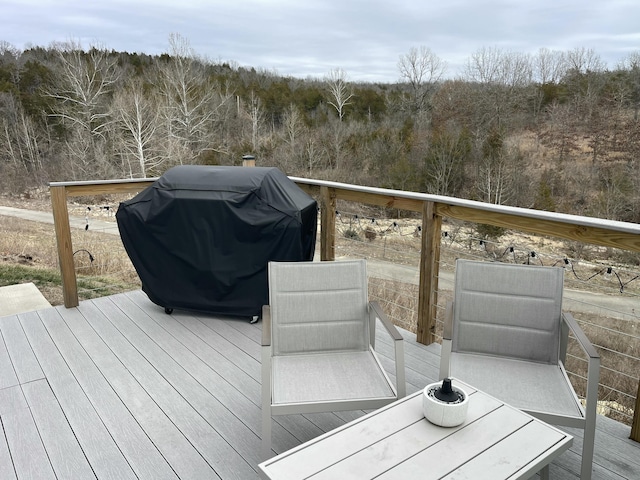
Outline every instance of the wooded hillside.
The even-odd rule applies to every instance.
[[[470,55],[465,75],[455,79],[447,78],[443,61],[424,46],[399,58],[398,69],[402,82],[395,84],[352,83],[342,69],[333,70],[323,79],[284,78],[275,73],[199,59],[182,36],[170,36],[168,53],[158,56],[82,47],[72,42],[20,51],[0,41],[0,192],[17,193],[55,181],[158,176],[176,164],[240,165],[243,154],[255,154],[258,165],[275,166],[292,175],[455,196],[490,202],[636,222],[640,222],[640,51],[631,54],[620,66],[606,67],[594,51],[582,48],[566,52],[541,50],[536,56],[485,48]]]

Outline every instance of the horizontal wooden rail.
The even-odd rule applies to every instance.
[[[418,308],[417,341],[428,344],[436,340],[435,334],[441,230],[443,219],[450,218],[522,231],[636,252],[640,252],[640,224],[491,204],[450,197],[370,187],[295,177],[289,177],[303,189],[318,198],[321,206],[320,252],[322,260],[334,260],[335,254],[337,201],[341,200],[420,213],[422,217],[419,293]],[[140,179],[76,182],[56,182],[50,184],[51,196],[58,246],[58,252],[63,284],[65,306],[70,307],[79,305],[67,205],[67,197],[113,194],[134,194],[153,184],[157,179]],[[640,398],[637,398],[633,422],[632,439],[640,441],[639,421],[640,409]]]
[[[424,202],[433,202],[436,215],[450,218],[519,230],[531,233],[551,236],[593,244],[640,252],[640,224],[610,220],[492,204],[456,198],[339,183],[291,177],[299,185],[331,188],[339,199],[372,205],[407,210],[422,213]]]

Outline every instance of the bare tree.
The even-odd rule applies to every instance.
[[[531,56],[532,79],[537,84],[532,99],[533,110],[535,119],[538,120],[545,103],[552,99],[558,90],[558,86],[565,76],[567,68],[567,64],[564,52],[541,48],[537,54]]]
[[[633,222],[634,218],[629,218],[630,214],[633,210],[633,189],[632,176],[626,166],[622,165],[617,165],[605,164],[598,169],[598,178],[600,185],[599,191],[594,202],[595,214],[600,217],[613,220],[629,221]]]
[[[528,55],[515,52],[506,51],[496,48],[487,48],[483,47],[471,56],[466,67],[466,77],[468,81],[478,84],[476,99],[478,111],[478,118],[481,128],[504,128],[508,122],[515,106],[522,104],[531,95],[532,75],[531,63]]]
[[[160,115],[157,104],[154,100],[147,98],[150,93],[145,94],[141,80],[134,78],[122,89],[115,96],[113,102],[114,115],[121,127],[123,155],[128,167],[125,173],[132,177],[138,176],[146,178],[150,170],[154,174],[162,173],[161,167],[167,159],[152,148],[160,122]],[[127,160],[133,157],[136,169],[133,168],[132,162]]]
[[[0,40],[0,55],[9,55],[14,58],[14,59],[18,57],[20,53],[20,50],[15,47],[14,45],[9,42],[4,40]]]
[[[37,128],[33,121],[26,115],[20,103],[11,93],[0,93],[0,139],[0,163],[6,163],[12,166],[17,173],[31,176],[42,170],[42,161],[40,153],[41,149],[40,145],[42,140]]]
[[[510,133],[515,130],[520,121],[527,121],[527,112],[520,105],[528,105],[535,94],[533,87],[531,62],[529,55],[493,48],[482,48],[472,55],[468,62],[466,72],[467,80],[476,85],[472,91],[474,112],[471,129],[477,158],[476,167],[475,187],[483,201],[499,204],[507,203],[514,194],[515,173],[514,169],[517,156],[508,151],[504,144]]]
[[[468,61],[466,70],[467,78],[471,81],[482,84],[503,86],[513,88],[525,86],[532,82],[532,72],[530,59],[528,55],[516,52],[506,51],[496,48],[489,48],[483,47],[473,54]]]
[[[579,47],[567,52],[566,56],[567,66],[565,81],[576,105],[583,114],[585,122],[590,122],[594,115],[606,84],[606,79],[603,74],[606,68],[606,66],[599,55],[592,49],[588,49],[583,47]]]
[[[533,78],[541,84],[557,84],[562,80],[566,73],[567,65],[566,55],[563,51],[550,50],[546,48],[541,48],[536,55],[532,55]]]
[[[177,163],[192,163],[202,154],[207,151],[226,151],[216,140],[215,131],[216,124],[221,121],[220,112],[225,111],[222,107],[228,102],[232,94],[209,81],[203,62],[198,60],[187,39],[172,33],[169,38],[169,51],[170,55],[168,59],[161,57],[157,63],[160,75],[160,89],[164,99],[164,121],[166,132],[167,153]]]
[[[264,121],[264,111],[261,100],[257,95],[254,90],[251,90],[249,100],[246,107],[248,117],[251,123],[251,138],[253,151],[257,151],[259,147],[259,131]]]
[[[600,56],[592,48],[577,47],[572,50],[568,51],[565,56],[567,64],[567,70],[583,74],[591,72],[600,72],[605,69],[605,65]]]
[[[559,168],[564,162],[571,158],[571,156],[578,148],[576,134],[575,116],[571,113],[569,105],[562,105],[557,102],[553,102],[547,109],[547,118],[539,134],[541,141],[546,145],[552,148],[556,155],[555,158]]]
[[[49,90],[48,95],[58,100],[59,107],[53,116],[60,117],[72,125],[89,132],[93,135],[101,136],[109,116],[106,100],[118,78],[116,66],[118,58],[109,56],[108,51],[92,46],[86,54],[79,43],[69,42],[58,45],[56,51],[62,69],[60,82],[58,82],[58,90]]]
[[[469,141],[465,138],[459,128],[451,131],[438,132],[432,140],[425,164],[425,174],[427,181],[427,192],[433,194],[454,196],[463,182],[464,166],[470,151]]]
[[[493,129],[484,140],[482,147],[482,156],[477,165],[476,188],[484,202],[496,204],[507,204],[515,194],[515,182],[519,167],[518,153],[510,150],[505,144],[504,133]]]
[[[289,145],[292,154],[295,154],[301,136],[305,130],[303,119],[299,109],[294,104],[290,104],[283,114],[282,121],[283,130],[282,133],[284,141]]]
[[[345,71],[339,68],[337,68],[330,71],[325,80],[327,84],[327,89],[330,96],[328,103],[334,107],[338,115],[340,121],[341,123],[346,112],[344,108],[352,102],[350,101],[354,94],[348,82],[347,75]]]
[[[412,47],[408,53],[400,56],[398,63],[401,80],[405,82],[409,85],[410,92],[408,108],[410,113],[419,117],[428,110],[430,99],[446,71],[446,63],[426,46],[422,46],[419,48]]]
[[[105,170],[110,170],[108,156],[104,150],[106,138],[105,133],[111,121],[109,106],[110,95],[118,78],[117,57],[109,54],[106,49],[95,46],[84,52],[80,43],[71,41],[57,44],[55,49],[59,62],[58,80],[45,94],[56,100],[52,116],[58,118],[69,133],[67,145],[74,177],[90,178],[104,176]]]
[[[0,40],[0,67],[2,67],[4,76],[8,74],[10,75],[11,81],[15,86],[20,82],[20,75],[19,60],[21,55],[21,51],[7,41]]]
[[[321,141],[318,137],[317,133],[312,132],[305,144],[303,157],[306,163],[306,167],[310,176],[313,172],[314,169],[326,161],[322,147],[321,149]]]
[[[489,203],[502,204],[508,200],[508,196],[509,180],[507,164],[501,157],[494,159],[486,159],[481,163],[479,181],[477,184],[478,190],[483,194],[483,201]]]
[[[330,71],[325,80],[327,89],[329,96],[328,104],[332,106],[336,111],[338,115],[338,121],[331,120],[329,123],[330,130],[328,133],[330,139],[325,145],[328,157],[333,165],[335,169],[341,169],[343,162],[343,142],[344,132],[343,119],[346,113],[345,107],[350,104],[354,94],[347,80],[347,75],[345,71],[339,68]]]
[[[627,73],[628,77],[629,91],[629,100],[633,108],[634,114],[634,121],[638,122],[640,109],[640,50],[631,53],[622,61],[618,68]]]

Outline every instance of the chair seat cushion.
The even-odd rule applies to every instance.
[[[539,412],[544,412],[572,418],[584,418],[584,412],[576,397],[565,373],[559,365],[551,365],[482,355],[458,353],[451,353],[450,375],[464,381],[477,388],[498,398],[515,407],[532,413]]]
[[[322,402],[385,398],[395,399],[394,392],[371,351],[358,351],[354,352],[339,352],[277,356],[272,359],[273,405],[311,402],[315,403]]]

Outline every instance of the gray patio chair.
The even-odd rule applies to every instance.
[[[268,266],[269,294],[269,305],[263,308],[262,363],[262,456],[266,459],[271,456],[271,424],[273,415],[281,415],[378,408],[405,396],[405,382],[403,338],[376,302],[368,302],[366,264],[364,260],[351,261],[303,262],[270,262]],[[395,351],[395,385],[386,374],[374,351],[376,318],[378,319],[392,338]]]
[[[591,479],[594,445],[600,357],[572,316],[562,312],[563,280],[563,268],[470,261],[458,259],[456,263],[454,287],[454,300],[447,305],[443,339],[440,372],[441,379],[452,375],[549,423],[582,428],[584,433],[580,479]],[[569,329],[588,358],[586,404],[584,408],[575,393],[563,365],[566,355]]]

